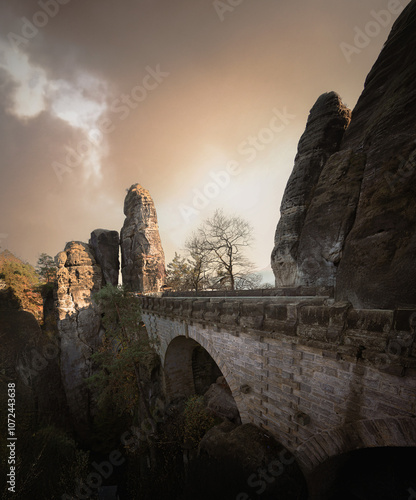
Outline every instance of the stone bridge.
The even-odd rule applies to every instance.
[[[143,319],[151,337],[156,340],[164,371],[166,393],[170,399],[195,393],[193,369],[193,350],[201,345],[214,360],[228,383],[238,407],[243,423],[253,423],[268,431],[294,454],[306,476],[330,458],[361,448],[416,446],[416,349],[415,342],[416,310],[356,310],[348,303],[334,303],[329,289],[296,288],[257,292],[259,296],[237,294],[225,296],[207,293],[197,297],[169,296],[142,298]]]

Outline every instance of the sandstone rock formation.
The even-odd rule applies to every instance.
[[[365,88],[354,110],[351,125],[346,135],[342,149],[365,155],[366,160],[361,171],[361,188],[353,228],[346,239],[338,272],[336,293],[337,299],[349,299],[355,307],[398,307],[416,303],[416,268],[415,264],[416,248],[416,199],[415,195],[416,173],[416,2],[412,1],[395,23],[387,43],[366,80]],[[350,175],[343,184],[355,181]]]
[[[416,88],[414,84],[416,73],[416,2],[412,0],[395,23],[388,40],[365,82],[365,88],[352,114],[351,123],[344,135],[339,150],[334,152],[323,166],[312,194],[304,193],[305,200],[310,198],[303,221],[295,230],[284,230],[285,218],[279,223],[273,256],[273,265],[277,285],[308,284],[335,285],[336,300],[348,300],[357,308],[395,308],[416,303],[416,268],[413,264],[416,253],[416,198],[414,192],[416,176],[415,164],[416,154]],[[300,177],[295,188],[290,183],[299,176],[294,172],[286,192],[283,207],[288,205],[287,199],[295,198],[291,193],[311,189]],[[296,251],[292,252],[293,260],[287,257],[288,239],[285,235],[292,231],[293,237],[290,244]]]
[[[99,345],[101,318],[100,313],[91,296],[98,291],[102,284],[102,272],[96,261],[90,246],[81,242],[70,242],[66,246],[64,251],[59,253],[55,259],[58,267],[57,275],[56,306],[58,317],[57,323],[60,342],[60,357],[62,378],[70,411],[81,436],[88,430],[90,414],[90,395],[84,380],[91,375],[91,355]]]
[[[91,237],[89,241],[89,245],[93,249],[96,260],[98,264],[101,268],[103,273],[103,285],[110,284],[117,286],[118,282],[120,264],[119,261],[119,235],[117,231],[113,231],[101,229],[96,229],[91,233]]]
[[[225,480],[229,482],[230,476],[234,479],[236,471],[240,470],[244,479],[243,487],[247,488],[250,483],[253,488],[261,485],[264,498],[288,499],[297,498],[305,498],[306,485],[302,473],[293,456],[266,431],[252,424],[234,425],[229,422],[225,422],[210,429],[201,440],[199,450],[201,456],[207,456],[214,460],[221,468],[229,472],[229,476],[225,475]],[[261,471],[268,471],[270,475],[265,482]],[[235,495],[220,498],[245,498],[242,495]],[[214,483],[221,478],[217,477],[212,479]],[[246,478],[251,478],[248,484]],[[218,498],[218,495],[214,496],[211,498]]]
[[[164,283],[165,275],[165,265],[164,254],[159,234],[156,210],[149,192],[138,184],[134,184],[130,188],[124,202],[124,211],[126,218],[121,233],[122,271],[123,283],[135,292],[158,292]]]
[[[7,406],[7,384],[11,382],[16,383],[17,407],[19,414],[19,423],[20,429],[25,429],[47,416],[49,424],[65,424],[68,419],[66,400],[61,381],[59,366],[59,348],[56,343],[56,339],[50,339],[41,329],[34,315],[30,312],[22,309],[20,298],[9,288],[0,290],[0,337],[1,341],[0,358],[0,403],[5,410]]]
[[[227,419],[232,422],[237,424],[241,423],[239,411],[230,389],[223,376],[217,378],[216,383],[212,384],[204,395],[204,401],[208,410],[214,415],[220,418]]]
[[[276,279],[276,286],[289,285],[296,285],[305,283],[303,274],[298,263],[298,248],[300,235],[308,208],[314,195],[316,186],[323,167],[330,156],[337,151],[344,133],[350,122],[350,110],[342,104],[340,96],[333,91],[320,96],[310,112],[305,131],[300,140],[293,170],[288,182],[281,205],[281,217],[276,230],[275,239],[275,247],[272,254],[272,266]]]

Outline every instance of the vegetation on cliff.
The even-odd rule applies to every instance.
[[[105,332],[101,349],[91,357],[98,367],[95,374],[90,378],[90,382],[95,386],[99,395],[98,404],[103,404],[108,397],[113,398],[120,411],[133,411],[137,404],[142,404],[146,412],[150,414],[147,399],[144,394],[141,370],[153,365],[155,354],[150,345],[149,338],[141,320],[141,311],[139,299],[123,287],[116,287],[112,285],[105,285],[93,298],[102,310],[102,322]]]
[[[2,290],[7,293],[16,298],[19,308],[32,312],[39,322],[42,318],[42,307],[43,303],[41,294],[39,289],[40,279],[33,266],[20,260],[7,250],[0,253],[0,282]]]

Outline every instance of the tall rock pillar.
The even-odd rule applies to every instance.
[[[103,285],[110,284],[114,286],[118,286],[119,270],[120,266],[119,261],[119,235],[117,231],[114,231],[102,229],[96,229],[91,233],[91,237],[89,241],[89,246],[93,249],[97,263],[101,267],[103,274]]]
[[[59,253],[55,259],[58,267],[56,296],[57,324],[60,346],[60,363],[62,379],[69,409],[75,425],[81,437],[87,438],[90,424],[91,412],[91,397],[85,380],[92,375],[92,368],[91,355],[96,351],[100,344],[101,315],[97,305],[93,302],[92,297],[102,286],[102,270],[97,264],[91,248],[85,243],[73,241],[67,244],[64,251]]]
[[[416,192],[416,0],[412,0],[394,24],[390,35],[366,80],[364,89],[352,113],[351,122],[345,133],[341,130],[339,147],[328,150],[322,157],[321,165],[315,166],[308,160],[302,165],[302,136],[298,156],[282,202],[282,216],[277,229],[272,261],[277,285],[334,285],[336,301],[348,301],[356,308],[380,309],[411,308],[416,302]],[[336,144],[332,139],[331,118],[327,125],[323,119],[318,136],[322,136],[323,143]],[[319,143],[311,139],[305,151],[313,159],[319,152]],[[305,134],[314,128],[312,111]],[[320,175],[315,182],[317,170]],[[325,160],[328,153],[332,155]]]
[[[339,95],[334,92],[329,92],[320,96],[310,112],[305,131],[300,140],[293,170],[285,190],[281,205],[281,217],[275,233],[275,246],[272,253],[272,268],[274,272],[277,286],[292,286],[308,283],[309,275],[306,262],[300,262],[299,255],[299,246],[301,234],[307,212],[315,193],[316,187],[322,171],[329,157],[338,150],[344,133],[350,122],[351,111],[343,104]]]
[[[121,233],[122,272],[123,284],[137,292],[158,292],[164,283],[165,277],[165,259],[159,233],[156,210],[149,192],[138,184],[134,184],[130,188],[124,202],[124,213],[126,217]]]

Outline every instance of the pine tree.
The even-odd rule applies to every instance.
[[[36,270],[38,274],[44,283],[50,283],[54,281],[56,276],[57,267],[52,257],[45,253],[42,253],[37,261]]]
[[[191,269],[186,259],[175,252],[175,255],[173,259],[167,266],[166,285],[170,287],[176,291],[186,291],[191,289],[190,279],[191,277]]]

